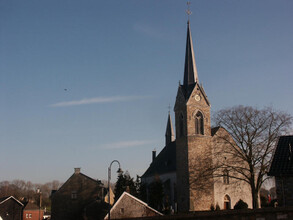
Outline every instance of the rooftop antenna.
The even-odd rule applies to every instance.
[[[188,7],[186,11],[186,12],[188,16],[188,22],[189,24],[190,16],[192,13],[190,9],[190,4],[192,3],[188,1],[187,3],[187,7]]]

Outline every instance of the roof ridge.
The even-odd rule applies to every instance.
[[[80,172],[81,173],[74,173],[63,183],[61,187],[57,190],[56,191],[53,195],[57,192],[61,190],[68,182],[74,175],[81,175],[91,180],[92,181],[97,182],[95,183],[99,183],[99,181],[100,181],[100,182],[103,187],[103,184],[100,180],[98,180],[96,180]]]
[[[15,200],[17,202],[22,206],[23,206],[25,205],[13,196],[8,196],[7,198],[0,202],[0,204],[4,203],[5,202],[11,198]]]

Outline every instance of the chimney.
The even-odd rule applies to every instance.
[[[153,150],[152,153],[152,161],[153,163],[156,157],[156,150]]]
[[[74,168],[74,174],[79,174],[80,173],[80,169],[82,168]]]

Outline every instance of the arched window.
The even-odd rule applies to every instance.
[[[195,134],[202,134],[203,136],[204,132],[204,122],[202,113],[199,111],[198,111],[195,116]]]
[[[179,137],[183,136],[184,129],[183,124],[184,124],[183,121],[183,115],[182,112],[179,116]]]
[[[226,168],[223,172],[223,183],[225,184],[229,184],[229,172]]]
[[[231,200],[229,196],[227,195],[225,195],[224,200],[224,208],[225,210],[230,209],[231,209]]]

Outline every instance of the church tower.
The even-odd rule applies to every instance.
[[[212,164],[211,136],[210,117],[210,104],[203,88],[199,83],[195,60],[189,20],[187,26],[187,36],[183,85],[179,84],[176,100],[174,108],[175,114],[176,140],[176,160],[177,166],[176,170],[177,180],[177,193],[178,211],[184,212],[185,211],[209,210],[214,201],[214,190],[212,178],[212,171],[208,169]]]

